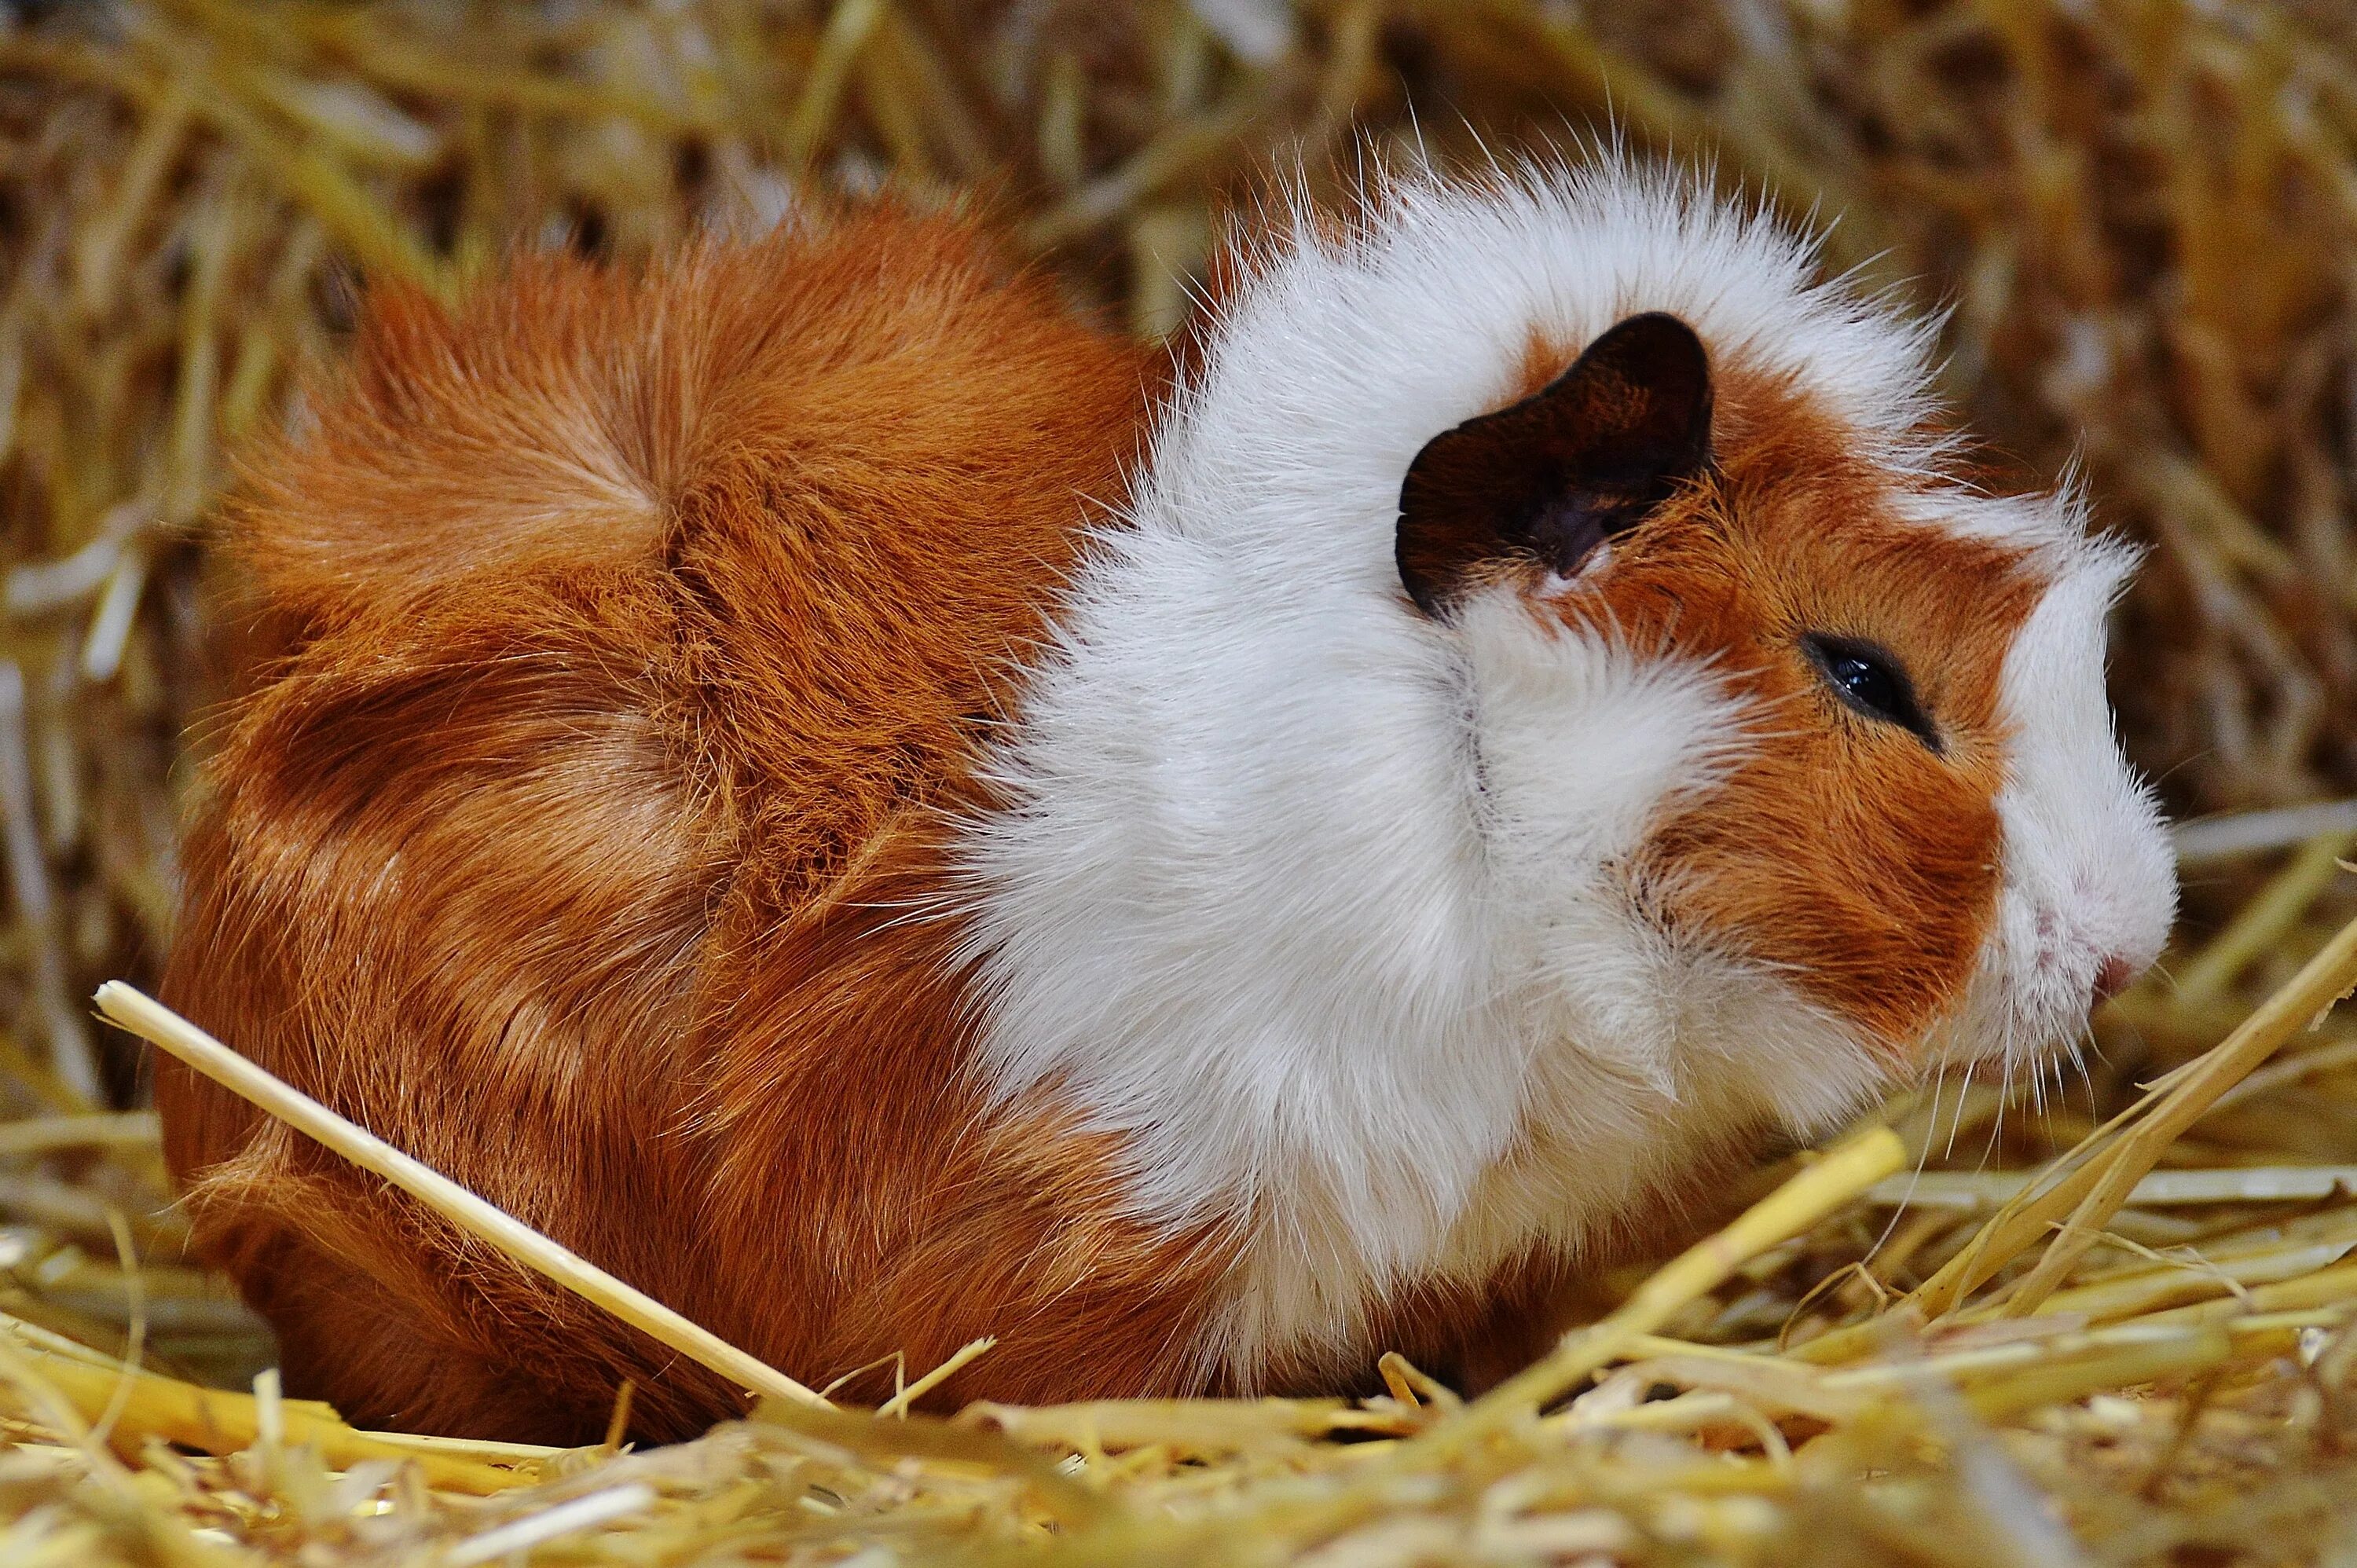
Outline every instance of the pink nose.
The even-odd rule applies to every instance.
[[[2106,958],[2099,970],[2094,982],[2094,1000],[2099,1003],[2116,995],[2133,983],[2137,976],[2140,967],[2126,957],[2115,954]]]

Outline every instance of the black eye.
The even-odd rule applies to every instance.
[[[1918,702],[1910,679],[1895,655],[1876,644],[1863,639],[1813,633],[1802,639],[1802,647],[1826,682],[1844,702],[1861,714],[1907,728],[1936,754],[1943,749],[1941,738]]]

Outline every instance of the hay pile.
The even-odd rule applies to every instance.
[[[2356,902],[2335,864],[2357,841],[2357,791],[2356,447],[2357,28],[2341,5],[2173,0],[1658,0],[1584,6],[1532,0],[716,0],[375,5],[129,0],[15,7],[0,56],[0,838],[10,880],[0,993],[0,1561],[15,1563],[907,1562],[2208,1564],[2357,1562],[2357,1021],[2310,1018],[2357,973]],[[1838,216],[1831,259],[1952,304],[1950,390],[2007,460],[2035,475],[2083,460],[2106,521],[2155,548],[2121,622],[2117,692],[2132,749],[2184,816],[2234,812],[2186,829],[2190,908],[2169,972],[2105,1009],[2086,1081],[1945,1085],[1826,1159],[1767,1172],[1723,1247],[1609,1284],[1619,1311],[1526,1380],[1472,1407],[1397,1362],[1383,1400],[974,1411],[952,1423],[791,1410],[655,1454],[550,1453],[350,1431],[328,1410],[277,1397],[266,1333],[181,1252],[146,1114],[132,1041],[88,1021],[83,1000],[102,979],[151,974],[168,935],[181,734],[205,700],[204,520],[228,445],[285,414],[299,368],[335,354],[361,274],[455,288],[520,240],[640,257],[699,226],[765,226],[803,184],[988,202],[1082,303],[1146,333],[1177,321],[1221,197],[1298,157],[1318,185],[1361,156],[1471,158],[1603,124],[1609,110],[1640,145],[1697,156],[1791,210]],[[2022,1185],[2061,1151],[2058,1189]]]

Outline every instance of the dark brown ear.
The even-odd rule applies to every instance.
[[[1630,531],[1710,462],[1712,388],[1707,352],[1692,328],[1674,316],[1654,312],[1626,318],[1597,338],[1570,368],[1538,392],[1509,407],[1466,422],[1431,439],[1414,460],[1403,487],[1396,544],[1399,571],[1408,593],[1426,614],[1439,618],[1480,565],[1510,555],[1532,557],[1569,576],[1596,547]]]

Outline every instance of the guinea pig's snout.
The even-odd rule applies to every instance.
[[[2148,967],[2124,954],[2113,953],[2101,960],[2093,984],[2094,1000],[2098,1003],[2109,1000],[2125,990]]]
[[[2037,920],[2039,955],[2036,966],[2067,985],[2073,982],[2087,988],[2086,1006],[2100,1004],[2126,990],[2151,967],[2155,954],[2139,942],[2120,940],[2126,933],[2113,932],[2107,941],[2104,935],[2075,929],[2052,907],[2040,908]]]
[[[2080,908],[2077,933],[2087,967],[2078,972],[2090,977],[2090,1006],[2107,1001],[2135,983],[2158,961],[2173,914],[2175,887],[2173,867],[2164,851],[2121,858],[2124,867],[2139,859],[2147,863],[2113,878],[2084,875],[2077,890]]]
[[[2166,942],[2175,907],[2175,866],[2159,818],[2133,788],[2121,788],[2110,801],[2066,798],[2077,812],[2022,813],[2010,826],[2011,873],[1991,940],[1996,972],[2006,979],[2004,1011],[1983,1020],[1997,1037],[1983,1044],[2007,1051],[2057,1047],[2083,1030],[2089,1010],[2130,987],[2157,961]]]
[[[2070,976],[2085,988],[2080,1008],[2097,1006],[2129,988],[2155,964],[2166,930],[2167,910],[2174,905],[2168,887],[2136,887],[2127,897],[2104,898],[2095,890],[2102,886],[2092,878],[2081,881],[2074,888],[2076,908],[2067,915],[2058,910],[2040,910],[2040,943],[2058,977]]]

